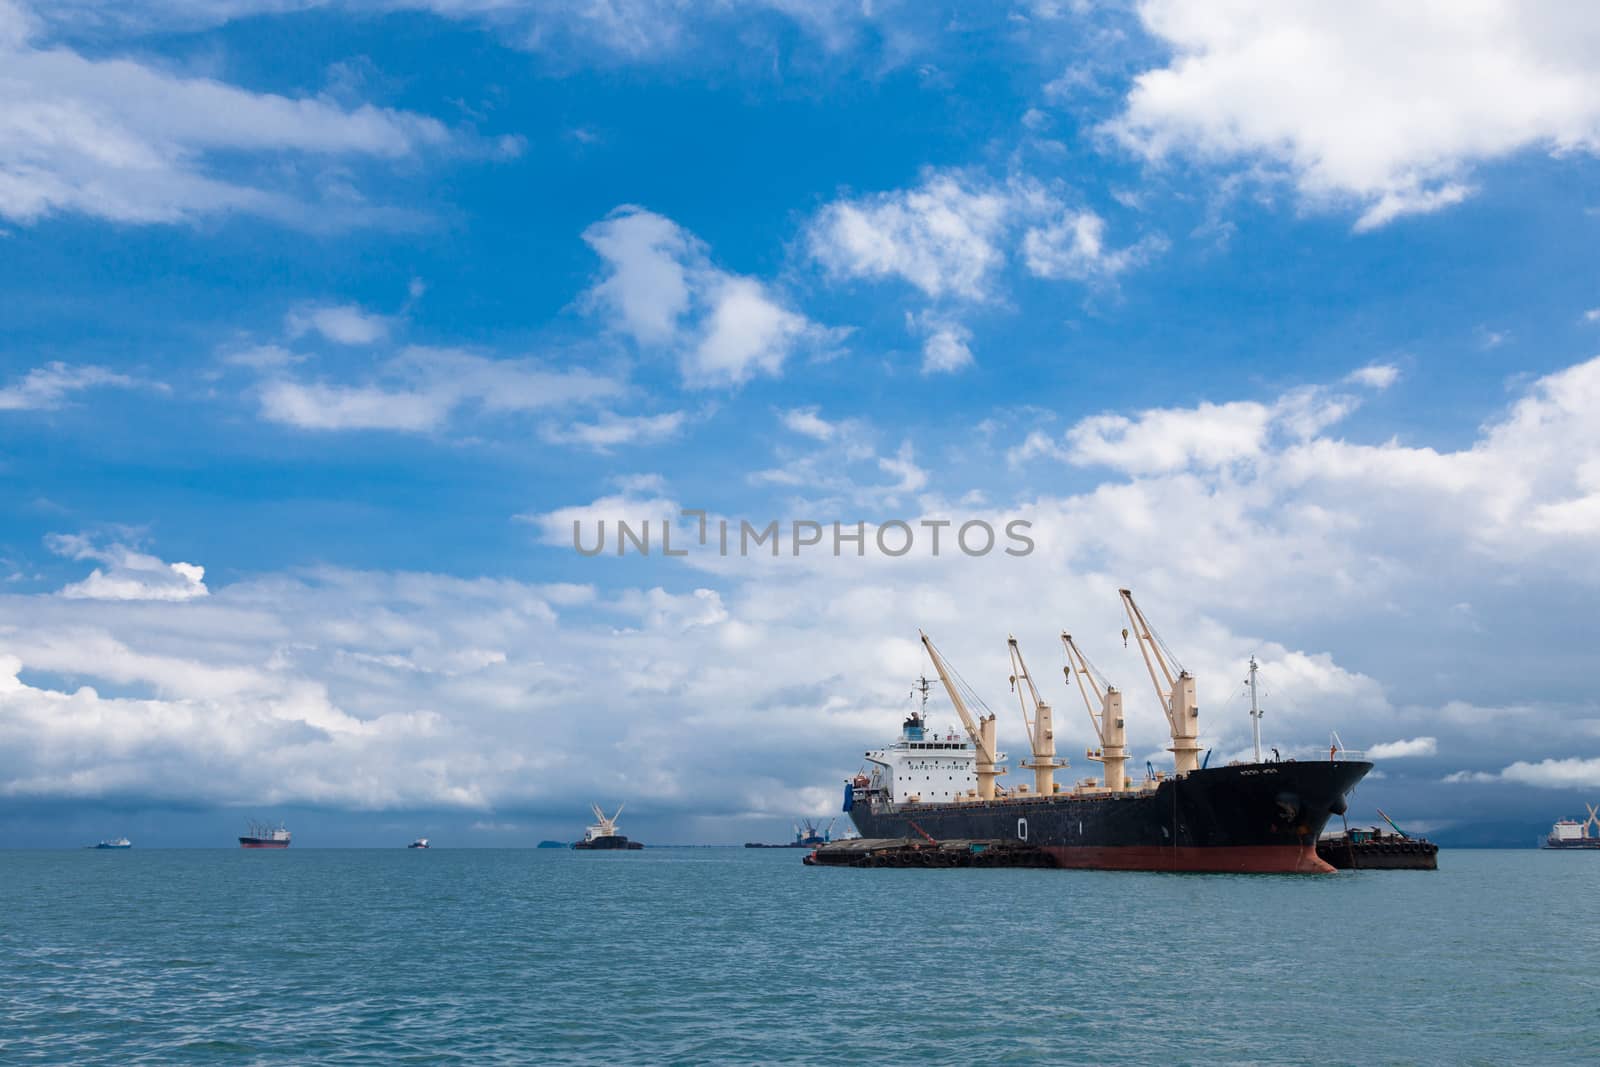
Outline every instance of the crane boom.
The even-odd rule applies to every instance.
[[[1198,723],[1198,706],[1195,681],[1192,675],[1180,665],[1169,664],[1162,645],[1134,600],[1130,590],[1121,588],[1120,593],[1135,637],[1160,703],[1169,723],[1176,773],[1183,775],[1198,769],[1200,747],[1197,739]],[[1173,674],[1174,665],[1179,673]]]
[[[1054,770],[1066,766],[1065,761],[1056,759],[1052,707],[1041,698],[1023,659],[1018,642],[1014,636],[1008,636],[1008,645],[1012,666],[1011,682],[1018,696],[1025,728],[1031,745],[1031,759],[1022,765],[1035,772],[1037,793],[1048,796],[1055,792]],[[1034,710],[1031,719],[1029,713],[1029,698]],[[1028,693],[1025,697],[1023,690],[1024,685]]]
[[[1103,686],[1094,669],[1068,632],[1060,635],[1069,662],[1064,672],[1069,685],[1075,672],[1079,679],[1079,685],[1092,725],[1101,744],[1100,750],[1087,753],[1089,759],[1103,764],[1103,787],[1116,793],[1127,789],[1125,728],[1121,693],[1108,683]],[[1092,690],[1095,700],[1089,698]]]
[[[919,636],[974,746],[975,752],[975,772],[978,782],[979,799],[994,800],[996,789],[995,778],[1005,770],[996,766],[996,745],[997,729],[994,715],[981,716],[975,721],[950,676],[947,666],[926,634],[919,630]]]

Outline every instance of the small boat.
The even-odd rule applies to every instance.
[[[1344,830],[1322,835],[1317,842],[1317,855],[1325,862],[1338,869],[1437,870],[1438,846],[1425,838],[1409,834],[1399,828],[1380,808],[1377,813],[1389,824],[1391,832],[1386,832],[1378,827],[1363,828],[1346,826]]]
[[[429,839],[425,837],[421,837],[416,839],[406,847],[409,849],[429,849]]]
[[[113,839],[107,839],[101,841],[95,845],[89,847],[96,850],[124,850],[131,849],[132,845],[129,839],[124,836]]]

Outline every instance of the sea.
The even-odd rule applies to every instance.
[[[1600,853],[1443,850],[1438,872],[1350,872],[1320,876],[1204,875],[1028,870],[864,870],[804,868],[801,850],[666,848],[612,854],[548,850],[281,850],[0,851],[0,1064],[518,1064],[897,1063],[1564,1064],[1600,1061]]]

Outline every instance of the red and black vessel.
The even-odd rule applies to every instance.
[[[249,834],[238,837],[240,847],[244,849],[287,849],[291,842],[291,833],[281,822],[277,826],[251,821]]]
[[[1324,760],[1262,759],[1255,659],[1249,660],[1255,759],[1211,767],[1199,741],[1197,684],[1152,629],[1126,588],[1120,593],[1130,622],[1122,638],[1135,638],[1171,731],[1174,768],[1161,774],[1148,764],[1143,782],[1130,780],[1121,693],[1092,666],[1069,633],[1062,632],[1069,686],[1076,678],[1099,744],[1087,757],[1103,765],[1104,774],[1066,787],[1054,777],[1067,764],[1056,758],[1053,712],[1028,671],[1015,637],[1009,638],[1012,689],[1018,696],[1032,753],[1022,765],[1033,772],[1033,783],[1001,788],[1004,755],[997,750],[996,717],[924,635],[921,640],[965,729],[931,734],[926,727],[927,678],[918,680],[923,705],[906,719],[898,742],[865,755],[874,772],[859,774],[846,785],[844,806],[863,838],[957,840],[1028,846],[1046,853],[1059,867],[1122,870],[1217,872],[1326,873],[1335,869],[1317,854],[1317,841],[1329,817],[1347,812],[1346,795],[1373,767],[1343,751],[1337,739]]]
[[[1346,811],[1345,794],[1373,767],[1369,761],[1283,761],[1199,769],[1131,793],[1066,793],[950,803],[895,804],[867,782],[853,782],[846,810],[864,838],[913,838],[919,829],[936,840],[959,839],[1024,842],[1049,852],[1058,867],[1122,870],[1307,873],[1330,872],[1334,868],[1317,856],[1317,841],[1329,817]]]

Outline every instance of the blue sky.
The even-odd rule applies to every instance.
[[[249,814],[291,813],[306,843],[359,844],[418,833],[478,846],[573,835],[590,800],[626,800],[639,837],[716,842],[782,834],[793,815],[828,812],[858,752],[895,730],[924,626],[1002,709],[1008,632],[1053,676],[1065,627],[1130,695],[1130,726],[1153,759],[1165,743],[1158,712],[1120,638],[1115,588],[1128,584],[1201,682],[1205,742],[1232,757],[1249,738],[1236,684],[1252,652],[1265,663],[1273,743],[1310,753],[1329,735],[1389,754],[1360,796],[1448,839],[1521,842],[1600,792],[1600,724],[1590,676],[1595,550],[1600,539],[1600,277],[1596,270],[1600,20],[1585,12],[1277,5],[944,5],[630,0],[560,3],[0,3],[0,556],[0,826],[15,843],[54,845],[123,830],[154,845],[222,841]],[[685,507],[746,521],[1029,520],[1039,550],[1014,558],[579,558],[569,522],[674,517]],[[1056,689],[1070,753],[1088,743],[1077,695]]]

